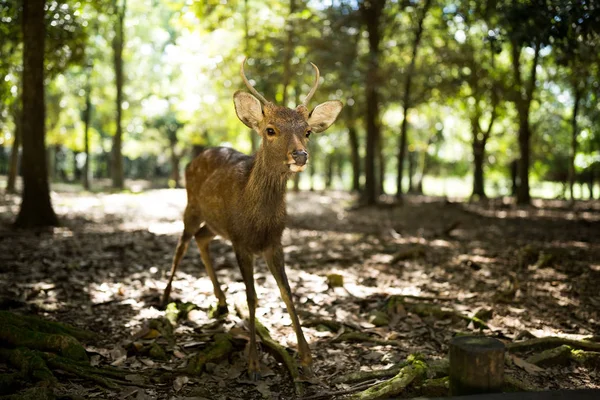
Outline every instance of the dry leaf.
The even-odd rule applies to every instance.
[[[174,390],[177,392],[181,390],[183,386],[189,382],[189,378],[186,376],[179,376],[174,380],[173,385]]]
[[[510,355],[511,358],[515,365],[521,368],[530,374],[535,375],[539,373],[544,371],[544,369],[538,366],[528,362],[516,356],[512,355]]]

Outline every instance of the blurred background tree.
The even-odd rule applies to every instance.
[[[600,171],[600,71],[598,58],[600,7],[593,2],[558,0],[475,1],[471,0],[266,0],[164,0],[105,0],[101,1],[47,0],[44,5],[46,26],[44,60],[46,153],[49,181],[77,183],[90,190],[130,187],[137,181],[156,187],[180,187],[184,165],[204,146],[227,145],[248,153],[257,148],[258,136],[240,125],[233,110],[231,95],[243,86],[239,77],[240,61],[248,55],[247,73],[255,87],[269,99],[290,106],[302,101],[312,83],[311,60],[323,73],[314,104],[333,98],[345,102],[344,114],[326,135],[314,135],[309,169],[290,184],[301,190],[326,188],[357,191],[366,205],[392,199],[384,194],[415,192],[477,199],[514,195],[517,202],[527,204],[532,196],[581,198],[598,196]],[[16,191],[23,166],[21,160],[23,45],[22,26],[23,0],[0,0],[0,173],[6,176],[0,183],[7,191]]]

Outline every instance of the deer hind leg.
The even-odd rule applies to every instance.
[[[195,233],[195,239],[199,249],[202,261],[214,287],[214,293],[218,300],[218,306],[216,314],[218,316],[227,314],[228,310],[225,295],[221,288],[215,271],[212,262],[209,251],[209,245],[215,235],[208,226],[204,225]]]
[[[282,297],[292,321],[293,327],[297,337],[299,356],[304,376],[312,376],[312,358],[310,349],[303,334],[297,313],[293,302],[291,290],[286,274],[284,264],[284,256],[282,246],[277,246],[264,252],[264,257],[269,269],[277,282]]]
[[[246,288],[246,292],[249,316],[249,324],[250,338],[248,356],[248,372],[251,379],[256,380],[260,377],[260,369],[256,341],[255,315],[256,307],[256,294],[254,284],[253,272],[254,268],[254,257],[252,253],[235,249],[236,256],[241,272]]]
[[[186,253],[190,240],[194,235],[202,221],[201,215],[189,207],[186,207],[183,218],[184,224],[184,230],[179,240],[173,259],[169,280],[163,293],[162,302],[163,307],[168,304],[170,295],[172,282],[174,278],[175,273],[182,258]]]

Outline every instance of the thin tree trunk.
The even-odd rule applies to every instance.
[[[21,146],[22,136],[22,128],[21,113],[18,106],[15,105],[12,111],[13,118],[15,126],[15,132],[14,140],[12,146],[10,162],[9,167],[8,178],[6,190],[9,193],[16,193],[16,179],[18,175],[19,169],[19,154]]]
[[[115,36],[113,40],[114,62],[116,89],[116,131],[113,138],[112,149],[112,164],[111,168],[112,182],[113,187],[119,189],[124,189],[124,174],[122,150],[122,121],[123,85],[124,81],[123,66],[124,30],[124,22],[126,6],[126,0],[123,0],[121,8],[117,4],[117,0],[114,0],[114,8],[117,15],[116,28]]]
[[[287,34],[287,38],[285,43],[283,63],[282,90],[283,90],[282,103],[284,106],[288,106],[288,88],[291,82],[291,61],[294,49],[294,24],[292,16],[296,10],[296,0],[289,0],[289,13],[285,28]]]
[[[376,162],[377,146],[380,134],[379,117],[379,95],[378,91],[379,81],[379,62],[381,35],[380,29],[381,15],[385,4],[385,0],[379,1],[366,1],[361,4],[361,9],[363,20],[367,28],[369,46],[368,67],[365,84],[366,98],[366,128],[367,132],[366,147],[365,170],[365,188],[364,199],[367,205],[374,205],[377,201],[377,195]]]
[[[244,0],[244,9],[243,13],[244,25],[244,48],[245,56],[249,56],[250,52],[250,45],[249,22],[249,7],[248,0]],[[251,146],[251,150],[253,154],[257,151],[258,147],[258,135],[250,128],[249,134]]]
[[[325,186],[326,189],[331,189],[333,179],[333,175],[334,163],[335,153],[332,153],[327,155],[326,164]]]
[[[175,149],[175,144],[171,144],[171,178],[175,183],[175,188],[179,188],[181,187],[180,182],[180,175],[179,166],[181,157],[178,155]]]
[[[83,114],[84,120],[84,144],[85,160],[82,171],[82,184],[85,190],[90,190],[90,144],[89,131],[91,116],[91,68],[87,71],[86,80],[85,109]]]
[[[581,99],[582,95],[582,91],[575,84],[574,91],[574,100],[571,124],[572,131],[571,144],[570,159],[569,165],[568,178],[570,194],[570,198],[571,202],[575,201],[574,189],[575,175],[575,158],[577,151],[577,138],[578,134],[577,117]]]
[[[540,45],[536,42],[534,52],[534,58],[532,63],[528,82],[524,95],[521,90],[523,81],[521,76],[520,65],[520,59],[521,47],[513,41],[512,46],[512,54],[513,72],[515,76],[515,81],[519,90],[516,99],[516,106],[519,117],[519,123],[518,140],[520,153],[520,157],[518,165],[519,184],[517,188],[517,204],[529,204],[531,200],[529,182],[530,152],[530,148],[531,130],[529,120],[529,113],[536,82],[537,66],[539,58]]]
[[[308,167],[309,177],[310,191],[314,191],[315,190],[314,185],[314,181],[316,173],[316,160],[319,158],[317,157],[318,151],[318,146],[316,146],[310,151],[311,155],[312,161],[309,161]]]
[[[431,4],[432,0],[425,0],[418,22],[412,47],[412,54],[410,63],[405,76],[404,85],[404,91],[402,101],[403,117],[401,127],[401,131],[398,148],[397,183],[397,188],[396,197],[401,200],[402,194],[403,165],[405,158],[407,142],[408,142],[408,114],[412,106],[411,101],[411,97],[412,81],[415,69],[417,56],[424,28],[424,22]]]
[[[58,226],[58,220],[51,203],[49,188],[45,147],[45,115],[44,92],[44,73],[45,19],[44,0],[29,0],[23,3],[23,15],[22,19],[23,41],[22,114],[21,112],[23,153],[23,182],[24,186],[21,207],[15,223],[15,227],[28,228],[50,226]]]
[[[350,145],[351,154],[352,172],[352,191],[359,192],[361,188],[360,187],[360,175],[361,171],[359,150],[358,135],[356,128],[354,117],[349,113],[347,121],[348,129],[348,133]],[[348,109],[352,109],[352,107],[347,107]]]
[[[378,138],[377,144],[378,172],[378,196],[385,194],[385,190],[384,186],[385,182],[386,162],[383,150],[384,146],[383,139],[383,135],[380,134]]]
[[[294,174],[293,185],[293,191],[295,192],[299,192],[300,190],[299,183],[300,185],[300,177],[301,177],[300,173],[296,173]],[[300,104],[300,83],[296,81],[295,94],[295,102],[296,104]]]

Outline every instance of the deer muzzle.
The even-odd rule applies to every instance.
[[[297,166],[303,166],[307,163],[308,157],[308,153],[304,150],[294,150],[291,155],[294,161]]]

